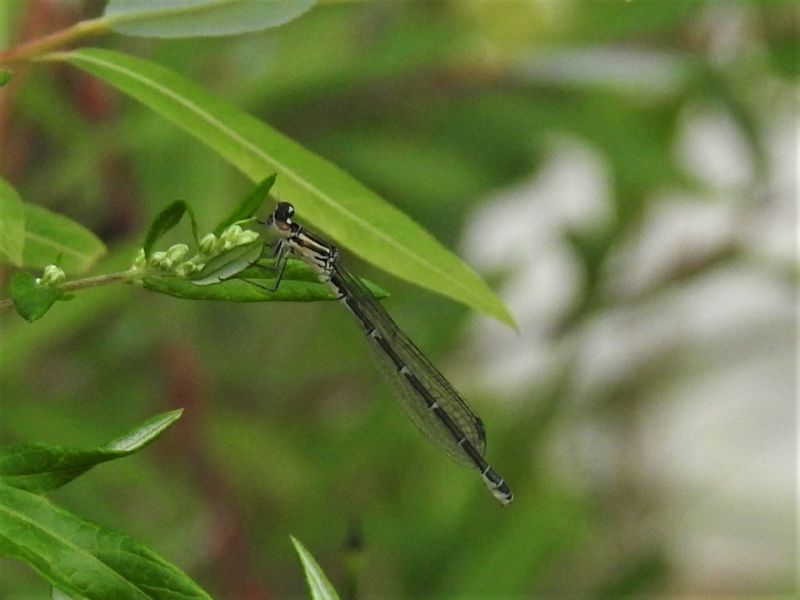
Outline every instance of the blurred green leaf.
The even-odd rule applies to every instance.
[[[211,599],[208,595],[180,570],[129,536],[90,523],[54,505],[39,495],[0,483],[0,555],[19,559],[27,563],[54,586],[73,597],[94,600],[166,600]]]
[[[12,76],[12,71],[5,69],[0,69],[0,87],[5,85],[11,80]]]
[[[760,13],[761,20],[760,24],[764,32],[768,50],[768,55],[771,65],[781,76],[796,79],[800,73],[800,19],[798,19],[797,4],[795,0],[770,0],[772,1],[758,3],[757,8]]]
[[[110,0],[104,13],[114,30],[124,34],[153,37],[172,37],[226,36],[261,30],[282,25],[300,16],[314,5],[317,0],[172,0],[155,3],[151,0]]]
[[[271,188],[275,181],[276,175],[272,174],[263,180],[251,191],[245,196],[237,207],[233,210],[231,214],[221,221],[214,230],[215,235],[219,235],[228,226],[251,217],[256,213],[267,197]]]
[[[318,281],[317,275],[306,264],[299,260],[288,260],[278,287],[272,291],[276,283],[275,272],[258,266],[237,270],[237,276],[211,285],[198,285],[191,280],[175,276],[159,276],[149,275],[144,278],[143,284],[146,289],[185,299],[239,302],[300,301],[337,300],[336,295],[326,286]],[[376,284],[362,279],[362,281],[376,298],[384,298],[389,294]]]
[[[165,208],[156,216],[151,224],[143,244],[144,253],[146,258],[150,257],[151,251],[154,244],[168,231],[177,225],[187,210],[188,206],[185,201],[179,200],[169,205]]]
[[[66,272],[81,273],[89,269],[106,251],[105,244],[90,231],[76,222],[62,215],[50,211],[40,206],[25,202],[25,245],[23,255],[23,266],[34,268],[42,268],[49,264],[56,263]]]
[[[65,60],[92,73],[142,102],[153,110],[184,128],[212,147],[255,181],[275,172],[280,175],[275,184],[276,192],[296,205],[300,219],[315,225],[336,241],[377,266],[397,276],[457,300],[509,324],[513,324],[513,319],[505,306],[476,273],[407,216],[335,166],[234,106],[212,95],[175,73],[157,65],[119,53],[96,49],[83,49],[49,56],[54,60]]]
[[[61,292],[56,288],[46,285],[38,285],[36,276],[27,272],[18,272],[12,277],[9,290],[16,310],[20,316],[30,322],[40,319],[61,296]]]
[[[339,596],[315,559],[301,543],[291,535],[291,540],[294,546],[303,567],[307,581],[313,600],[339,600]]]
[[[0,482],[29,492],[40,493],[55,489],[64,485],[98,464],[127,456],[145,447],[156,439],[181,416],[183,410],[174,410],[151,418],[124,435],[96,448],[83,450],[42,444],[32,444],[5,446],[0,447]]]
[[[575,9],[575,41],[586,42],[599,40],[622,39],[633,36],[639,37],[652,36],[656,32],[673,29],[706,6],[704,0],[672,0],[668,2],[653,2],[634,0],[630,1],[581,2]]]
[[[672,569],[668,553],[659,548],[649,549],[641,555],[630,557],[625,564],[620,566],[619,571],[614,573],[612,578],[603,584],[593,593],[589,597],[594,599],[613,600],[621,598],[626,598],[652,596],[659,592],[661,587],[667,580]]]
[[[13,187],[0,177],[0,254],[5,256],[13,265],[22,266],[25,241],[25,210],[23,202]]]

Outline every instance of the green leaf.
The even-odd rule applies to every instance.
[[[25,210],[23,202],[13,187],[0,177],[0,255],[4,255],[11,263],[19,267],[23,265],[23,253],[25,242]],[[0,80],[3,74],[0,73]]]
[[[304,570],[306,578],[313,600],[339,600],[339,596],[326,576],[314,558],[302,544],[295,538],[291,535],[291,540],[294,546]]]
[[[279,174],[274,186],[277,195],[296,204],[298,222],[312,224],[335,241],[377,266],[399,277],[457,300],[511,325],[513,320],[507,309],[477,274],[406,215],[388,203],[339,168],[227,102],[210,94],[174,72],[143,60],[112,51],[96,49],[81,49],[76,51],[47,55],[50,60],[65,60],[101,78],[193,134],[255,181],[259,181],[271,173]]]
[[[306,264],[299,260],[289,260],[276,290],[271,292],[276,283],[274,271],[266,271],[260,267],[251,267],[238,271],[236,277],[210,285],[199,285],[191,280],[175,276],[144,276],[143,286],[149,290],[185,299],[243,302],[296,301],[312,301],[337,300],[336,295],[326,286],[318,281],[317,275]],[[384,298],[389,294],[376,284],[362,279],[363,283],[376,298]]]
[[[275,181],[276,175],[273,174],[263,180],[250,192],[246,195],[230,215],[221,221],[214,230],[214,234],[218,235],[228,226],[251,217],[256,213],[267,197],[271,188]]]
[[[125,34],[154,37],[184,37],[232,35],[261,30],[282,25],[301,15],[312,7],[317,0],[162,0],[156,3],[152,0],[110,0],[104,13],[112,29]]]
[[[4,484],[36,493],[42,493],[62,486],[99,464],[127,456],[145,447],[156,439],[181,416],[183,410],[174,410],[151,418],[124,435],[94,449],[78,449],[38,444],[13,445],[0,447],[0,482]]]
[[[51,600],[76,600],[71,596],[55,587],[51,587]]]
[[[6,85],[12,78],[12,71],[5,69],[0,69],[0,87]]]
[[[208,595],[184,573],[139,542],[128,536],[86,521],[54,505],[41,496],[0,483],[0,555],[17,558],[29,564],[51,584],[72,597],[91,600],[168,600],[211,599]]]
[[[25,245],[23,255],[23,266],[33,268],[42,268],[49,264],[56,263],[65,271],[73,273],[81,273],[87,271],[106,251],[105,245],[90,231],[71,219],[36,205],[25,203]]]
[[[168,231],[177,225],[187,210],[187,205],[185,201],[179,200],[169,205],[156,216],[151,224],[145,239],[143,246],[145,257],[149,258],[153,245]]]
[[[30,322],[40,319],[62,295],[59,290],[51,286],[38,284],[35,276],[27,272],[18,272],[12,278],[9,291],[17,313]]]

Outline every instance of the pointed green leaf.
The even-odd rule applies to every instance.
[[[197,599],[210,600],[210,596],[181,571],[139,542],[128,536],[86,521],[54,505],[41,496],[0,483],[0,555],[24,560],[51,584],[71,597],[92,600],[184,600]]]
[[[55,263],[69,273],[81,273],[87,271],[106,251],[105,245],[90,231],[71,219],[36,205],[25,203],[25,245],[23,255],[23,263],[25,267],[42,268],[49,264]]]
[[[153,245],[167,232],[178,224],[183,216],[187,209],[187,203],[181,200],[172,203],[165,208],[155,217],[148,230],[143,246],[145,257],[149,258]]]
[[[334,240],[375,265],[401,278],[453,298],[512,325],[513,319],[505,306],[474,271],[407,216],[339,168],[231,104],[212,95],[176,73],[146,61],[108,50],[81,49],[75,51],[48,55],[49,60],[65,60],[95,75],[145,104],[151,109],[185,129],[207,144],[253,180],[258,182],[271,173],[279,174],[274,187],[277,195],[296,205],[298,222],[311,224]]]
[[[129,432],[102,446],[92,449],[78,449],[40,444],[32,444],[5,446],[0,447],[0,483],[37,493],[45,492],[62,486],[98,464],[127,456],[141,449],[156,439],[181,416],[183,410],[175,410],[151,418]]]
[[[114,30],[125,34],[155,37],[184,37],[232,35],[275,27],[288,22],[310,9],[317,0],[161,0],[157,2],[150,0],[110,0],[105,11],[106,19]]]
[[[290,260],[285,268],[278,287],[273,291],[276,286],[276,273],[259,267],[247,267],[236,272],[236,277],[219,282],[200,285],[191,280],[175,276],[145,276],[143,283],[144,287],[150,290],[185,299],[243,302],[296,301],[311,301],[336,300],[337,296],[326,286],[319,281],[316,274],[306,264],[299,260]],[[375,284],[362,279],[364,284],[377,299],[388,296],[387,292]]]
[[[0,177],[0,256],[5,256],[13,265],[22,266],[23,262],[23,252],[25,241],[25,211],[23,202],[13,187]]]
[[[39,285],[36,278],[33,274],[25,272],[18,272],[12,277],[9,290],[17,313],[30,322],[40,319],[60,297],[61,293],[55,288],[45,285]]]
[[[276,175],[273,174],[263,180],[250,192],[246,195],[230,215],[221,221],[214,230],[214,234],[218,235],[228,226],[251,217],[256,213],[267,197],[271,188],[275,181]]]
[[[339,596],[315,559],[301,543],[291,535],[291,540],[294,546],[303,567],[307,581],[313,600],[339,600]]]

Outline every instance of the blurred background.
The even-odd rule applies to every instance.
[[[796,591],[797,535],[797,118],[800,29],[797,5],[788,1],[455,1],[323,3],[282,28],[234,38],[157,41],[113,35],[91,42],[163,63],[249,111],[342,167],[418,221],[480,272],[510,307],[519,324],[518,332],[348,258],[350,267],[391,291],[385,306],[483,417],[488,430],[488,459],[509,481],[517,498],[501,510],[474,474],[451,463],[417,433],[380,379],[353,318],[334,303],[241,305],[184,301],[125,286],[86,290],[31,326],[10,312],[0,315],[0,443],[43,442],[85,446],[100,444],[156,413],[184,406],[184,418],[153,446],[131,458],[101,466],[51,496],[74,512],[137,537],[185,570],[219,599],[307,598],[290,534],[305,543],[343,595],[361,598],[441,598],[792,597]],[[177,198],[189,200],[207,231],[252,184],[193,138],[85,74],[60,65],[21,68],[0,94],[0,172],[30,201],[69,215],[97,233],[111,248],[95,274],[128,265],[155,212]],[[6,46],[100,14],[102,1],[11,0],[4,5]],[[0,599],[46,598],[49,588],[23,564],[0,560]]]

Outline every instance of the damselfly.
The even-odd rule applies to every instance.
[[[476,468],[490,491],[503,505],[509,504],[514,496],[505,481],[483,458],[486,445],[485,431],[481,419],[475,414],[447,380],[398,327],[386,311],[358,279],[351,275],[339,262],[339,253],[336,247],[293,221],[294,207],[287,202],[279,202],[266,225],[280,235],[274,251],[277,286],[288,257],[295,256],[309,264],[321,280],[355,316],[367,338],[381,372],[394,388],[402,404],[415,424],[430,440],[458,462]]]

